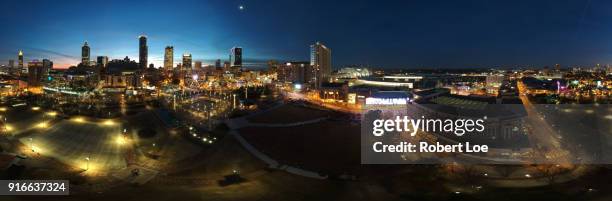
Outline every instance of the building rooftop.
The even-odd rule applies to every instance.
[[[408,92],[404,91],[380,91],[372,94],[372,97],[386,99],[407,98],[409,98],[411,97]]]
[[[485,109],[488,103],[486,102],[470,100],[452,97],[446,96],[440,96],[442,97],[438,97],[431,99],[431,102],[438,104],[445,105],[462,108],[476,110],[481,110]]]

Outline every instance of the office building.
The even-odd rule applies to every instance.
[[[98,56],[97,59],[96,65],[102,68],[106,68],[108,64],[108,57],[106,56]]]
[[[87,41],[85,41],[83,46],[82,47],[82,62],[81,60],[82,65],[86,65],[88,66],[90,62],[90,48]]]
[[[215,62],[215,68],[218,69],[222,68],[222,64],[220,59],[217,59]]]
[[[30,87],[34,87],[41,86],[40,82],[42,79],[44,69],[43,64],[44,63],[37,60],[32,60],[34,61],[28,62],[28,86]]]
[[[173,60],[174,50],[173,46],[167,46],[165,47],[164,58],[164,67],[165,71],[171,71],[173,67]]]
[[[102,67],[102,68],[106,68],[108,64],[108,57],[106,56],[98,56],[97,59],[96,65]]]
[[[47,59],[43,59],[42,61],[42,65],[43,69],[42,70],[42,75],[40,75],[44,78],[48,76],[49,74],[49,73],[53,67],[53,62],[51,60]]]
[[[202,70],[202,61],[195,61],[194,64],[194,69],[198,71]]]
[[[143,35],[139,36],[139,65],[140,69],[146,69],[146,68],[148,65],[148,54],[147,37]]]
[[[191,70],[192,66],[192,55],[187,53],[183,54],[183,61],[182,65],[183,69],[187,70]]]
[[[17,70],[18,74],[21,73],[27,73],[27,68],[24,68],[24,58],[22,50],[19,50],[18,57],[18,68]]]
[[[242,68],[242,48],[240,47],[234,47],[231,49],[230,58],[230,67],[232,67],[232,69],[238,69]]]

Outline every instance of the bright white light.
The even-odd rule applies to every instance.
[[[36,125],[38,126],[36,127],[41,128],[46,128],[47,127],[47,123],[46,122],[42,122]]]
[[[116,137],[115,140],[116,144],[121,145],[122,145],[126,144],[127,140],[126,142],[125,136],[124,138],[122,135],[120,135]]]
[[[109,126],[114,125],[114,122],[111,120],[106,120],[106,122],[105,120],[103,124]]]
[[[238,9],[239,7],[239,10],[244,10],[245,7],[243,5],[239,5]]]
[[[370,97],[366,98],[366,105],[406,105],[408,101],[408,99],[406,98],[379,98]]]
[[[78,117],[71,119],[76,122],[80,123],[84,122],[84,119],[81,117]]]

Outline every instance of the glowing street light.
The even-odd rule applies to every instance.
[[[78,123],[83,123],[84,121],[85,120],[81,117],[75,117],[77,118],[73,118],[73,122],[74,121]]]
[[[40,110],[40,107],[32,107],[31,109],[34,111],[36,111]]]
[[[30,136],[29,140],[30,142],[30,147],[33,153],[34,151],[33,140]]]
[[[85,157],[86,163],[86,167],[85,171],[89,170],[89,164],[90,158],[89,157]]]
[[[102,123],[107,126],[111,126],[115,124],[116,123],[111,120],[107,120]]]
[[[38,126],[36,127],[41,128],[46,128],[47,127],[47,123],[46,122],[42,122],[36,125]]]
[[[236,94],[233,94],[233,107],[235,110],[236,106]]]
[[[121,135],[120,135],[116,137],[115,140],[116,144],[121,145],[123,145],[127,143],[127,139],[126,141],[125,136]]]

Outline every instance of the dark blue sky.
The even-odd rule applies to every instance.
[[[493,0],[471,1],[464,0],[434,1],[416,1],[306,0],[302,1],[282,0],[150,1],[63,1],[39,0],[35,1],[1,1],[0,6],[0,64],[6,64],[9,59],[16,59],[17,50],[24,49],[26,60],[50,58],[59,66],[76,65],[80,56],[80,47],[86,39],[92,48],[92,56],[107,55],[113,59],[128,56],[137,60],[139,34],[149,35],[149,61],[158,66],[162,64],[163,48],[167,45],[175,46],[175,62],[179,63],[182,52],[192,53],[195,60],[203,60],[206,64],[217,58],[227,60],[231,46],[238,45],[244,47],[244,57],[251,62],[260,62],[269,59],[294,60],[308,60],[309,44],[319,40],[331,48],[334,67],[350,64],[359,64],[391,68],[437,67],[442,68],[542,65],[585,65],[612,63],[612,2],[601,0],[497,1]],[[239,5],[244,5],[245,10],[238,10]]]

